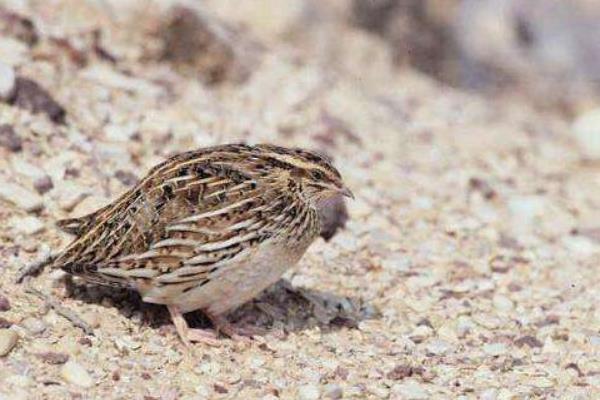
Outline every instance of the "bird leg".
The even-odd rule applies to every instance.
[[[201,329],[193,329],[189,328],[188,324],[179,308],[173,305],[168,305],[167,307],[179,336],[186,347],[190,346],[190,342],[197,342],[204,343],[211,346],[219,346],[220,344],[216,337],[216,334],[207,330]]]

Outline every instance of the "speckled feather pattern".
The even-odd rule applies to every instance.
[[[268,145],[253,146],[234,144],[202,149],[177,155],[154,167],[144,179],[110,205],[84,217],[60,221],[58,226],[78,236],[53,262],[53,266],[100,284],[131,288],[140,292],[145,301],[163,304],[175,304],[185,311],[201,309],[220,314],[247,301],[278,279],[285,270],[297,262],[320,231],[318,205],[331,194],[344,189],[340,175],[327,159],[317,153]]]

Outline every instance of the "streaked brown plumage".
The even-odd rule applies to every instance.
[[[183,341],[206,339],[206,334],[188,329],[181,314],[198,309],[203,310],[224,333],[235,335],[221,315],[246,302],[279,279],[285,270],[297,262],[320,231],[319,208],[329,199],[339,194],[352,195],[343,184],[340,174],[324,156],[304,150],[265,145],[232,144],[207,148],[180,154],[154,167],[144,179],[110,205],[84,217],[60,221],[59,226],[79,237],[52,260],[52,266],[99,284],[130,288],[139,291],[144,301],[167,305]]]

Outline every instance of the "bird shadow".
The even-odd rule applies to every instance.
[[[277,334],[281,336],[318,327],[324,333],[345,329],[356,329],[361,321],[380,317],[379,311],[374,307],[360,298],[341,296],[328,292],[302,287],[294,287],[286,280],[282,279],[255,299],[230,313],[227,317],[232,324],[251,328],[261,332]],[[174,328],[168,312],[165,306],[143,302],[138,293],[131,290],[88,284],[77,283],[71,280],[66,280],[68,296],[86,303],[117,309],[119,313],[128,318],[135,317],[140,325],[156,329],[163,333]],[[185,315],[190,326],[196,328],[212,328],[211,322],[199,310]]]

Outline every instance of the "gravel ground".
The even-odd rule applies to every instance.
[[[600,397],[600,273],[600,165],[583,138],[578,149],[570,120],[536,110],[523,98],[497,100],[451,89],[411,69],[395,69],[386,43],[343,22],[341,2],[332,1],[317,12],[302,1],[260,1],[237,5],[214,0],[197,16],[189,9],[169,10],[165,1],[144,7],[137,2],[56,0],[50,7],[41,2],[6,1],[23,19],[3,13],[0,52],[0,242],[0,399],[156,399],[253,398],[510,399],[533,398],[591,399]],[[116,197],[165,156],[202,146],[235,141],[267,142],[321,149],[331,154],[357,198],[348,204],[350,220],[329,242],[319,240],[283,282],[229,316],[235,323],[255,325],[266,331],[250,345],[223,338],[221,347],[196,346],[188,351],[179,342],[163,307],[142,304],[135,295],[66,281],[61,271],[47,271],[30,282],[88,321],[96,334],[87,336],[14,282],[19,267],[67,244],[72,238],[54,228],[56,219],[84,214]],[[197,37],[182,51],[164,51],[164,44]],[[208,324],[198,315],[196,325]]]

